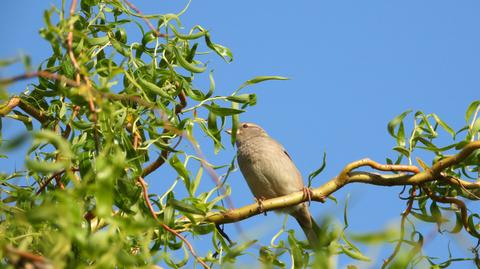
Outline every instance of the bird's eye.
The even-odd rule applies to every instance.
[[[244,128],[248,128],[249,127],[248,124],[243,124],[242,127]]]

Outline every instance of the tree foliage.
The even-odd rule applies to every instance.
[[[421,252],[424,236],[412,226],[406,227],[406,219],[413,219],[437,225],[440,232],[465,233],[479,239],[478,213],[468,211],[464,200],[478,200],[479,152],[480,102],[475,100],[467,109],[465,127],[455,131],[435,114],[406,111],[388,123],[388,132],[396,140],[398,159],[381,164],[367,159],[350,163],[337,177],[314,189],[312,197],[307,197],[301,192],[264,202],[263,209],[271,210],[310,200],[320,201],[348,183],[406,186],[407,205],[402,218],[400,232],[379,232],[374,234],[352,235],[348,233],[347,206],[343,225],[325,218],[320,228],[323,248],[314,252],[306,242],[297,239],[294,231],[281,228],[268,245],[259,245],[255,240],[242,242],[225,234],[219,225],[239,221],[262,212],[256,204],[237,209],[230,208],[228,177],[234,166],[234,161],[218,166],[210,164],[200,149],[199,138],[205,136],[214,146],[215,154],[224,148],[221,132],[228,127],[234,132],[241,113],[256,103],[255,93],[242,93],[245,87],[269,80],[286,79],[278,76],[259,76],[245,82],[227,96],[217,95],[212,68],[208,64],[209,59],[219,57],[227,62],[233,61],[232,51],[214,42],[210,32],[198,24],[189,30],[182,27],[181,18],[186,8],[177,14],[144,14],[128,1],[111,0],[71,1],[68,11],[65,2],[44,12],[44,24],[39,33],[51,46],[51,54],[36,70],[31,70],[28,57],[21,58],[26,68],[25,74],[0,80],[0,88],[4,101],[0,108],[0,121],[20,121],[28,131],[11,139],[0,139],[2,158],[6,158],[26,140],[33,138],[26,153],[25,169],[1,175],[0,228],[1,264],[13,267],[63,268],[90,267],[100,268],[169,266],[175,268],[197,266],[209,267],[235,264],[240,256],[248,252],[256,253],[256,258],[267,268],[294,265],[296,269],[312,265],[325,268],[334,266],[336,255],[346,255],[355,260],[370,262],[370,258],[362,253],[360,246],[379,241],[394,241],[395,250],[383,267],[402,268],[424,262],[441,269],[464,259],[479,263],[477,250],[468,258],[447,258],[441,261]],[[166,173],[170,169],[177,175],[174,182],[164,182],[165,192],[150,193],[145,178]],[[38,78],[19,95],[9,95],[7,88],[14,88],[17,81]],[[211,241],[209,250],[194,249],[192,242],[198,238]],[[198,190],[203,181],[210,179],[216,183],[216,187],[208,191]],[[439,146],[438,138],[441,131],[449,136],[447,145]],[[310,175],[309,182],[325,168],[325,154],[321,168]],[[382,173],[352,171],[367,166]],[[194,78],[209,81],[209,87],[199,86]],[[191,152],[180,150],[181,145],[190,145]],[[11,129],[1,131],[12,137]],[[428,157],[430,161],[420,160],[419,155]],[[445,229],[447,223],[453,224],[451,229]],[[233,134],[228,144],[236,141]],[[3,61],[2,66],[13,62]]]

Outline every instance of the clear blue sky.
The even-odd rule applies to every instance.
[[[216,60],[208,65],[215,70],[216,84],[220,94],[228,94],[244,81],[256,75],[282,75],[292,79],[288,81],[264,83],[247,89],[258,94],[258,104],[240,117],[243,121],[257,122],[285,146],[305,177],[320,164],[323,151],[327,152],[327,168],[314,184],[320,184],[336,175],[346,163],[366,157],[383,162],[385,158],[395,156],[391,149],[395,144],[386,131],[387,122],[407,109],[421,110],[427,113],[434,112],[456,129],[464,125],[464,112],[470,102],[480,97],[480,34],[480,2],[435,0],[413,1],[354,1],[238,1],[194,0],[182,21],[187,27],[199,24],[210,30],[215,41],[227,46],[233,51],[235,59],[230,65]],[[341,203],[312,204],[311,209],[315,215],[333,214],[341,219],[345,195],[350,194],[350,227],[352,232],[374,231],[391,225],[398,226],[398,217],[406,205],[396,197],[402,188],[350,185],[335,195]],[[5,1],[0,22],[1,27],[0,58],[11,57],[22,51],[32,56],[34,63],[38,64],[49,55],[49,47],[38,35],[44,9],[59,1]],[[266,217],[258,216],[242,222],[242,228],[253,235],[266,234],[260,239],[267,243],[272,234],[280,228],[282,217],[270,214]],[[451,250],[460,256],[470,256],[466,246],[447,236],[436,236],[425,246],[428,254],[446,258],[448,240],[452,241]],[[187,1],[132,1],[145,13],[178,12]],[[236,206],[251,203],[252,199],[240,173],[236,172],[230,180],[233,190],[232,198]],[[210,158],[217,164],[231,161],[234,151],[228,144],[228,150]],[[379,252],[378,261],[386,257],[391,251],[390,245],[380,250],[368,247],[361,249],[367,254]],[[2,77],[23,72],[16,68],[0,72]],[[434,225],[426,225],[423,230],[427,234],[436,229]],[[235,236],[234,225],[227,225],[227,232]],[[344,266],[352,260],[342,258],[339,265]],[[454,268],[470,268],[469,264],[457,264]],[[147,178],[154,189],[156,184],[153,178]],[[204,150],[208,152],[209,146],[204,144]],[[206,179],[204,184],[214,184]],[[296,227],[292,220],[290,227]],[[201,242],[195,245],[202,248]]]

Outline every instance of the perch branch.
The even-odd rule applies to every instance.
[[[399,172],[397,171],[414,172],[419,171],[411,166],[395,165],[382,165],[367,159],[354,162],[348,165],[342,170],[338,176],[332,179],[321,186],[312,190],[311,200],[315,201],[322,202],[324,198],[340,189],[350,183],[362,183],[383,186],[394,186],[417,185],[436,180],[440,176],[442,171],[447,168],[457,164],[462,161],[475,151],[480,148],[480,141],[475,141],[468,144],[458,153],[436,162],[431,168],[419,173],[413,174],[390,174],[386,175],[368,172],[351,172],[355,169],[364,166],[369,166],[377,170]],[[287,195],[263,201],[262,211],[256,203],[232,210],[208,213],[203,220],[207,222],[212,222],[218,224],[236,222],[260,214],[265,211],[270,211],[295,205],[307,201],[309,198],[305,196],[303,190]]]

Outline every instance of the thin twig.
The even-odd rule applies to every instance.
[[[73,50],[73,36],[74,24],[71,20],[69,23],[69,31],[67,37],[68,53],[71,60],[73,64],[77,71],[79,71],[80,67],[75,57]],[[74,15],[77,4],[77,0],[72,0],[70,10],[70,21]]]
[[[64,169],[55,173],[45,180],[36,193],[37,195],[44,191],[44,190],[50,183],[54,178],[56,178],[66,172],[66,170]]]
[[[82,84],[76,81],[70,79],[62,75],[43,70],[39,70],[41,71],[32,72],[28,72],[20,75],[15,76],[5,79],[0,79],[0,85],[7,85],[17,81],[28,79],[36,77],[41,77],[58,81],[63,82],[70,86],[77,87],[81,86]]]
[[[73,109],[69,122],[66,125],[65,129],[62,134],[62,138],[63,137],[66,139],[68,139],[69,136],[71,131],[71,123],[75,118],[77,116],[80,109],[80,107],[75,105],[74,104]]]
[[[455,204],[460,211],[462,223],[467,232],[471,233],[472,232],[469,227],[468,222],[468,215],[466,206],[464,202],[456,198],[452,197],[442,197],[438,196],[434,193],[427,187],[425,185],[421,185],[423,191],[434,201],[441,203]]]
[[[46,259],[42,256],[37,255],[32,253],[20,250],[8,245],[4,247],[5,251],[19,256],[25,259],[36,262],[46,262]]]
[[[176,231],[165,224],[160,222],[158,218],[150,201],[146,184],[143,178],[138,176],[137,180],[141,186],[142,188],[143,196],[147,206],[152,216],[164,229],[173,234],[184,242],[194,258],[205,268],[209,268],[209,267],[196,253],[192,246],[185,237]]]
[[[403,165],[385,164],[381,164],[370,159],[361,159],[363,160],[356,161],[349,164],[342,170],[338,177],[340,181],[341,180],[348,178],[348,174],[353,170],[364,166],[369,166],[377,170],[382,171],[402,172],[406,172],[419,173],[420,171],[418,167],[411,165]]]
[[[385,260],[382,266],[382,269],[386,268],[387,265],[393,260],[400,250],[402,244],[404,240],[405,227],[405,223],[407,219],[407,217],[410,213],[413,206],[414,199],[416,195],[416,186],[412,186],[412,192],[407,203],[407,207],[403,213],[402,214],[400,230],[400,238],[396,245],[394,250],[392,254]]]
[[[158,31],[152,24],[143,14],[137,7],[130,2],[126,0],[123,0],[128,6],[136,12],[137,12],[139,16],[143,19],[151,30],[155,35],[157,37],[167,37],[167,35],[159,33]]]

